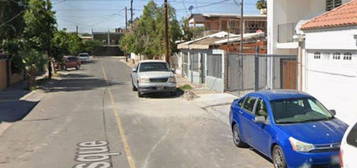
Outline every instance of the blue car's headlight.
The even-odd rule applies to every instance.
[[[309,152],[315,149],[315,148],[313,144],[306,143],[298,140],[292,137],[290,137],[289,140],[293,150],[299,152]]]

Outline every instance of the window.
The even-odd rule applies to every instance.
[[[342,0],[326,0],[326,11],[329,11],[341,5],[342,4]]]
[[[333,59],[336,60],[340,60],[340,53],[336,53],[338,52],[334,53],[333,54]]]
[[[329,120],[333,118],[333,115],[317,100],[313,98],[300,98],[298,99],[289,99],[272,101],[271,103],[274,117],[275,121],[279,124],[296,123],[311,122],[316,121]]]
[[[238,104],[241,108],[243,104],[243,103],[245,99],[246,98],[243,98],[239,100]]]
[[[256,115],[259,116],[265,116],[263,117],[267,118],[268,114],[266,107],[266,105],[264,101],[265,100],[259,99],[257,104],[256,111]]]
[[[329,60],[330,58],[330,53],[324,53],[323,56],[324,56],[324,60]]]
[[[139,68],[139,72],[143,72],[156,71],[169,71],[168,65],[167,63],[157,62],[150,62],[146,63],[141,63]]]
[[[352,60],[352,53],[348,52],[346,53],[344,53],[343,61],[344,60]]]
[[[251,113],[253,112],[254,107],[256,100],[256,98],[250,97],[246,98],[246,99],[243,106],[244,109]]]
[[[314,55],[314,59],[320,59],[321,57],[321,53],[319,52],[315,52]]]
[[[349,133],[347,137],[347,142],[348,144],[353,146],[356,147],[357,147],[357,124],[355,125],[354,126]]]

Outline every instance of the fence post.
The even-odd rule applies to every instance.
[[[259,89],[259,74],[260,76],[259,71],[259,46],[256,47],[255,62],[255,91],[258,91]]]

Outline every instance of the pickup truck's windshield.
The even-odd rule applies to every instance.
[[[148,63],[141,63],[139,68],[139,72],[143,72],[156,71],[169,71],[169,69],[167,63],[161,62],[152,62]]]
[[[293,123],[310,122],[315,121],[328,120],[333,118],[333,116],[318,100],[311,98],[301,98],[297,99],[288,99],[273,101],[271,102],[274,118],[276,122],[276,123],[280,124]]]

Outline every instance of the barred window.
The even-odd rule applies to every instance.
[[[348,52],[344,53],[343,61],[344,60],[352,60],[352,53]]]
[[[333,54],[333,59],[336,60],[340,60],[340,53],[336,53],[338,52],[334,53]]]
[[[321,57],[321,53],[319,52],[315,52],[314,55],[314,59],[320,59]]]
[[[341,5],[342,5],[342,0],[326,0],[326,11],[329,11]]]

